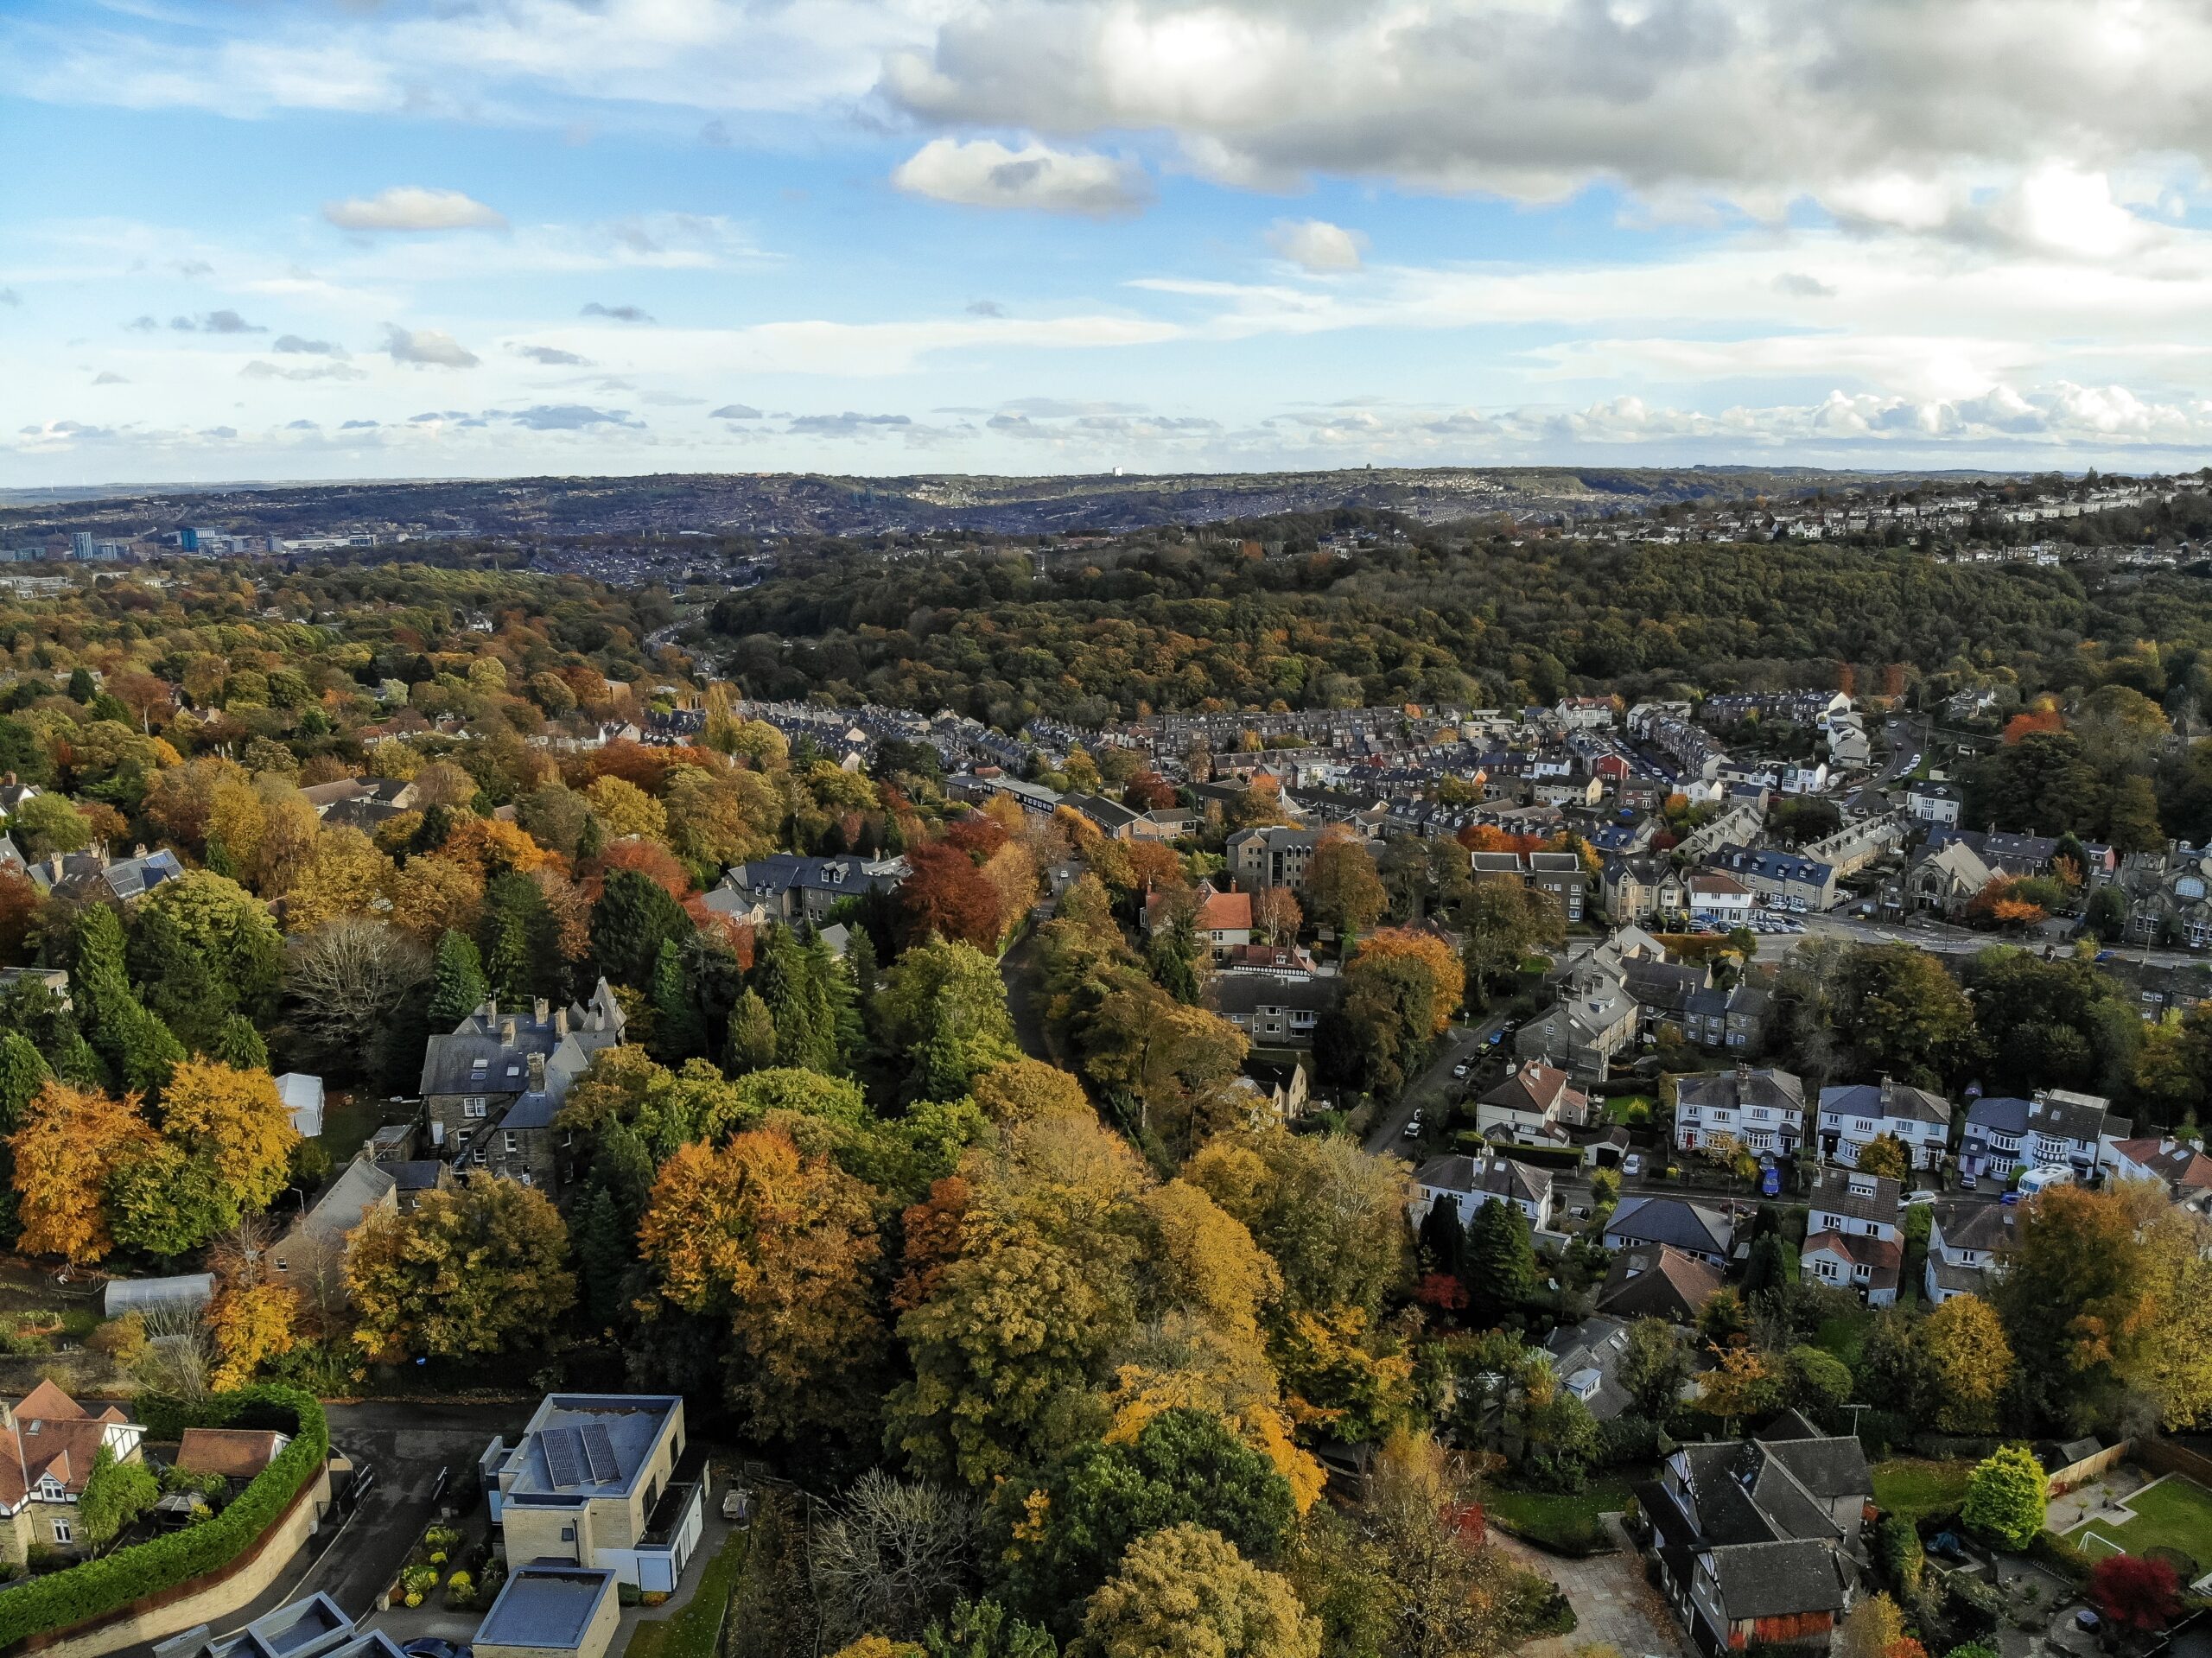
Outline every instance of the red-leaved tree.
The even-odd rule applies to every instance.
[[[2174,1567],[2162,1560],[2125,1554],[2105,1557],[2094,1566],[2087,1593],[2088,1600],[2101,1616],[2131,1629],[2150,1632],[2164,1629],[2180,1611],[2179,1584]]]

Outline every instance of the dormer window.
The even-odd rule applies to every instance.
[[[62,1483],[49,1475],[41,1478],[40,1485],[40,1495],[45,1501],[56,1502],[63,1500],[66,1495]]]

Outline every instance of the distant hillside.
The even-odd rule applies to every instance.
[[[1910,487],[1928,474],[1838,473],[1809,468],[1388,468],[1274,473],[1026,477],[926,475],[874,479],[810,474],[672,474],[639,478],[529,479],[454,482],[414,481],[0,492],[0,538],[80,529],[111,534],[194,523],[231,531],[296,536],[385,526],[504,535],[622,535],[689,530],[745,535],[861,535],[937,528],[1007,535],[1123,530],[1163,523],[1197,523],[1350,507],[1396,511],[1431,524],[1498,512],[1564,512],[1581,518],[1692,502]],[[1946,473],[1951,482],[2005,474]]]

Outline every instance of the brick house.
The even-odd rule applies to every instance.
[[[0,1406],[0,1560],[20,1566],[32,1547],[71,1553],[83,1547],[78,1503],[101,1448],[110,1449],[119,1462],[139,1462],[144,1430],[112,1405],[92,1415],[50,1381],[43,1381],[14,1407]]]

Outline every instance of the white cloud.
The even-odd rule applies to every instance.
[[[394,324],[385,324],[385,347],[393,363],[468,369],[478,365],[480,359],[448,334],[435,330],[410,330]]]
[[[359,232],[435,232],[473,228],[505,229],[508,220],[496,210],[456,190],[395,185],[372,197],[325,202],[322,216],[338,228]]]
[[[1061,151],[1032,142],[1017,151],[989,138],[965,142],[943,137],[929,143],[892,172],[893,184],[911,194],[969,206],[1023,209],[1101,218],[1121,217],[1139,212],[1151,198],[1150,180],[1135,162],[1092,153]]]
[[[1327,221],[1316,219],[1297,220],[1277,220],[1268,233],[1268,244],[1281,257],[1312,273],[1328,273],[1356,270],[1361,267],[1367,238],[1363,233],[1347,230]]]

